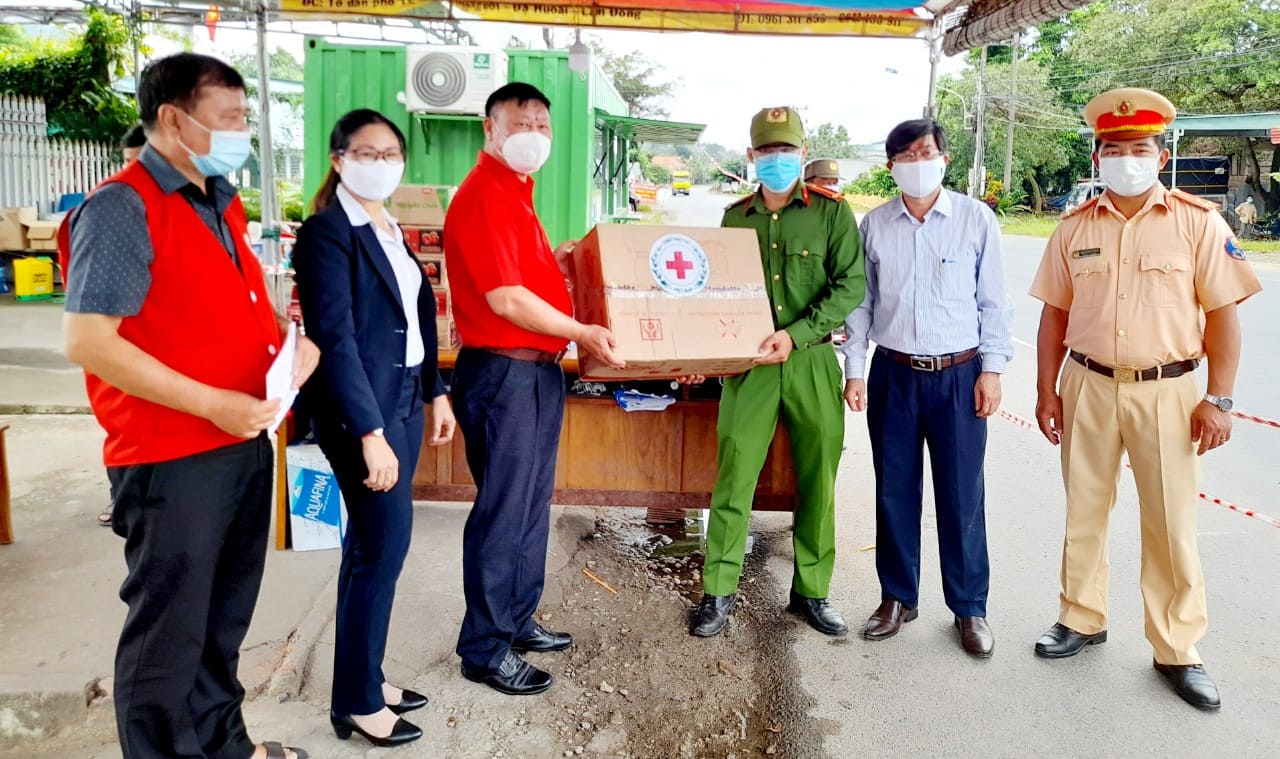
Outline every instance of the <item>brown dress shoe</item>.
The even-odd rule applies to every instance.
[[[994,640],[993,633],[984,617],[975,617],[955,618],[955,625],[960,634],[961,645],[965,651],[979,658],[990,658],[994,649]]]
[[[896,599],[885,599],[868,621],[863,631],[864,638],[871,640],[882,640],[896,635],[904,623],[912,621],[918,617],[918,609],[909,609]]]

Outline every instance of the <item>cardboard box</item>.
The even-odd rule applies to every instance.
[[[39,251],[57,251],[57,233],[61,222],[55,221],[28,221],[24,223],[28,249]]]
[[[420,252],[424,254],[436,254],[443,255],[443,229],[431,229],[425,228],[420,230]]]
[[[427,280],[433,288],[447,288],[448,282],[446,271],[445,260],[444,255],[430,255],[420,254],[418,257],[423,267]]]
[[[434,291],[434,295],[436,300],[436,314],[437,320],[451,318],[451,306],[449,294],[448,290],[439,289]]]
[[[0,250],[18,251],[27,249],[27,243],[26,224],[35,223],[38,217],[37,209],[33,207],[24,207],[20,208],[6,208],[0,209]]]
[[[304,551],[340,548],[347,524],[346,509],[335,477],[327,459],[316,445],[287,446],[286,452],[291,541],[293,550]]]
[[[452,317],[441,318],[439,316],[436,321],[438,349],[452,349],[460,346],[460,340],[457,332],[456,325]]]
[[[612,370],[588,355],[580,357],[579,372],[584,379],[659,379],[695,374],[718,376],[738,374],[751,368],[763,341],[775,331],[756,236],[753,230],[735,229],[602,224],[595,227],[574,249],[576,284],[574,292],[577,320],[609,327],[617,342],[617,354],[628,363],[624,370]]]
[[[430,185],[409,185],[405,184],[396,189],[388,202],[388,207],[391,214],[401,225],[443,228],[449,188]]]
[[[416,254],[420,252],[420,248],[421,234],[419,229],[415,227],[402,226],[401,229],[406,244],[410,251]]]

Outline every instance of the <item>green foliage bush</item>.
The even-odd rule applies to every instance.
[[[131,41],[131,32],[123,19],[92,7],[87,11],[87,22],[83,34],[63,43],[44,40],[12,40],[0,49],[0,92],[42,98],[46,103],[49,135],[67,139],[116,142],[137,120],[137,110],[132,102],[110,88],[111,76],[124,73],[123,62]]]

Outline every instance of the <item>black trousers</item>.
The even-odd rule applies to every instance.
[[[564,376],[559,364],[515,360],[474,349],[461,350],[452,378],[453,408],[465,440],[467,460],[479,492],[464,529],[463,568],[466,611],[456,650],[466,667],[477,670],[496,670],[514,641],[533,632],[533,616],[542,595],[549,528],[549,513],[565,398]]]
[[[128,572],[119,594],[129,608],[116,653],[114,696],[120,744],[125,759],[246,759],[254,751],[240,711],[245,692],[237,677],[239,650],[248,629],[262,580],[271,511],[273,462],[271,445],[264,434],[256,439],[163,463],[109,468],[115,532],[125,538],[125,556]]]
[[[318,443],[332,465],[347,508],[348,520],[339,575],[335,635],[334,673],[330,707],[339,714],[368,715],[379,711],[386,706],[381,687],[386,680],[382,670],[396,585],[409,549],[412,532],[412,480],[422,443],[424,427],[423,393],[419,366],[406,369],[394,415],[384,421],[384,436],[399,461],[399,477],[394,489],[377,493],[363,484],[368,475],[360,440],[318,413],[316,426]]]

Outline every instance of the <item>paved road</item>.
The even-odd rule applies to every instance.
[[[1139,536],[1136,495],[1129,474],[1124,475],[1112,527],[1111,641],[1070,660],[1049,663],[1032,656],[1032,643],[1056,618],[1064,503],[1056,451],[1037,434],[1003,420],[992,420],[988,456],[988,527],[993,573],[990,618],[997,637],[996,657],[986,662],[973,661],[960,652],[941,596],[931,498],[926,494],[921,616],[894,639],[873,644],[856,637],[835,641],[798,627],[793,650],[830,756],[902,756],[923,753],[942,756],[1149,756],[1167,753],[1273,758],[1280,751],[1280,529],[1207,503],[1202,504],[1200,542],[1209,589],[1211,631],[1200,650],[1223,692],[1224,711],[1211,715],[1198,713],[1176,698],[1150,668],[1151,652],[1144,638],[1138,575]],[[857,628],[879,601],[873,552],[858,550],[874,542],[873,482],[864,416],[849,414],[846,452],[838,484],[838,559],[831,599]],[[1204,457],[1203,490],[1280,517],[1280,473],[1275,465],[1280,430],[1239,422],[1231,446]],[[1244,360],[1236,394],[1241,409],[1280,419],[1280,400],[1270,388],[1280,366],[1272,347],[1280,343],[1280,269],[1261,268],[1266,291],[1241,308],[1245,329]],[[1019,341],[1034,342],[1040,306],[1026,294],[1045,241],[1032,238],[1005,237],[1009,286],[1018,309],[1014,332]],[[1034,348],[1020,343],[1005,383],[1005,408],[1030,419],[1034,410]],[[674,223],[715,224],[726,196],[698,192],[667,204]],[[791,572],[789,547],[776,545],[768,567],[782,579]]]

